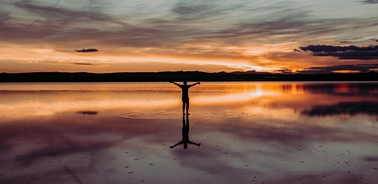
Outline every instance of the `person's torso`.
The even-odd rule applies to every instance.
[[[181,86],[182,92],[182,96],[184,97],[188,97],[189,86]]]

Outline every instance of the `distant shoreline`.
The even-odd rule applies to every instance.
[[[210,73],[195,71],[178,71],[176,72],[134,72],[112,73],[106,73],[102,74],[79,72],[74,73],[64,72],[43,72],[21,73],[0,73],[0,82],[4,83],[9,82],[157,82],[180,81],[212,81],[216,82],[239,81],[315,81],[323,82],[321,81],[378,81],[378,72],[362,73],[348,73],[340,74],[342,73],[324,74],[281,74],[240,72],[228,73],[224,72],[214,73]]]

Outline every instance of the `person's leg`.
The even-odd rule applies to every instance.
[[[182,111],[184,115],[185,113],[184,114],[185,107],[185,101],[183,99],[182,104]]]
[[[188,110],[189,112],[189,100],[187,100],[186,107],[186,114],[189,115]]]

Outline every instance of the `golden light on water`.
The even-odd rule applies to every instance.
[[[375,163],[367,160],[376,159],[373,155],[378,151],[374,141],[378,136],[375,128],[377,112],[372,111],[378,102],[375,96],[377,87],[375,83],[362,84],[358,83],[242,82],[204,82],[190,89],[190,116],[182,115],[181,90],[177,86],[167,83],[37,83],[0,84],[0,140],[7,146],[0,154],[2,176],[12,181],[18,181],[23,178],[41,183],[50,183],[58,180],[62,183],[72,183],[72,177],[66,169],[79,169],[76,174],[81,181],[88,181],[95,178],[98,184],[103,182],[104,176],[134,183],[153,181],[166,181],[166,176],[176,183],[182,181],[184,176],[191,181],[204,181],[208,178],[214,182],[214,174],[221,184],[236,180],[247,183],[258,178],[261,182],[282,181],[282,174],[297,176],[288,183],[298,182],[298,177],[308,178],[306,173],[313,173],[320,176],[328,174],[343,176],[333,180],[344,182],[344,176],[350,176],[349,172],[360,173],[366,181],[375,181],[374,172],[366,172],[366,168],[373,168]],[[189,129],[190,120],[190,141],[202,144],[170,147],[185,139],[185,131]],[[328,177],[320,177],[321,183],[327,183]],[[341,170],[338,163],[352,162],[354,164],[344,164]],[[26,173],[34,173],[33,179],[28,178]],[[175,178],[172,174],[183,175]],[[276,170],[285,171],[277,174]],[[54,169],[54,175],[49,174]],[[115,171],[109,174],[109,170]]]

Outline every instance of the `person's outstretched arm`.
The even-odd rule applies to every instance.
[[[201,144],[202,143],[197,143],[190,141],[187,142],[190,144],[194,144],[192,145],[200,146]]]
[[[193,84],[189,85],[190,87],[194,86],[198,84],[200,84],[199,80],[198,82]]]
[[[169,147],[172,149],[177,146],[181,144],[183,144],[183,142],[181,140],[180,142],[172,146]]]
[[[180,85],[172,81],[169,82],[172,83],[178,86],[180,86]]]

